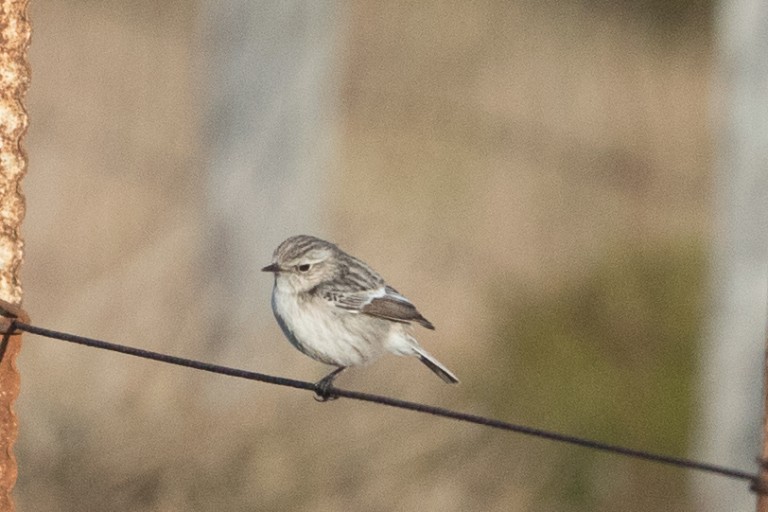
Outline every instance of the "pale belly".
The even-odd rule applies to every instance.
[[[281,292],[275,287],[272,297],[273,311],[282,330],[288,339],[294,346],[307,355],[324,363],[337,366],[357,366],[372,362],[386,351],[385,347],[393,329],[397,329],[401,326],[388,321],[374,318],[338,308],[320,299],[304,302],[300,305],[293,297]]]

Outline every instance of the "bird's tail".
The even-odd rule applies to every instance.
[[[418,346],[414,346],[414,350],[422,363],[428,367],[433,372],[437,375],[445,382],[451,384],[459,383],[459,379],[454,374],[438,361],[430,354]]]

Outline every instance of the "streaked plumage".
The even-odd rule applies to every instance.
[[[362,261],[346,253],[333,244],[312,236],[300,235],[286,239],[274,252],[272,264],[261,270],[274,273],[275,279],[272,296],[272,307],[279,325],[290,342],[303,353],[321,362],[339,367],[320,382],[329,387],[334,377],[346,367],[368,364],[386,352],[416,356],[445,382],[457,384],[458,378],[422,348],[409,332],[411,324],[415,322],[430,330],[435,328],[407,298],[385,283],[382,277]]]

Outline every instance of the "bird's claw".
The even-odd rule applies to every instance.
[[[334,394],[333,379],[327,377],[322,379],[315,384],[315,394],[314,399],[319,402],[326,402],[331,400],[335,400],[339,397]],[[336,377],[334,375],[329,377]]]
[[[315,401],[324,402],[337,399],[339,397],[335,392],[333,385],[334,379],[347,368],[343,367],[339,367],[327,375],[315,384]]]

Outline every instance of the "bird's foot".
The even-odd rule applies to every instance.
[[[324,402],[337,399],[338,397],[334,392],[333,381],[340,373],[346,369],[345,367],[340,367],[330,373],[315,384],[315,400],[319,402]]]

